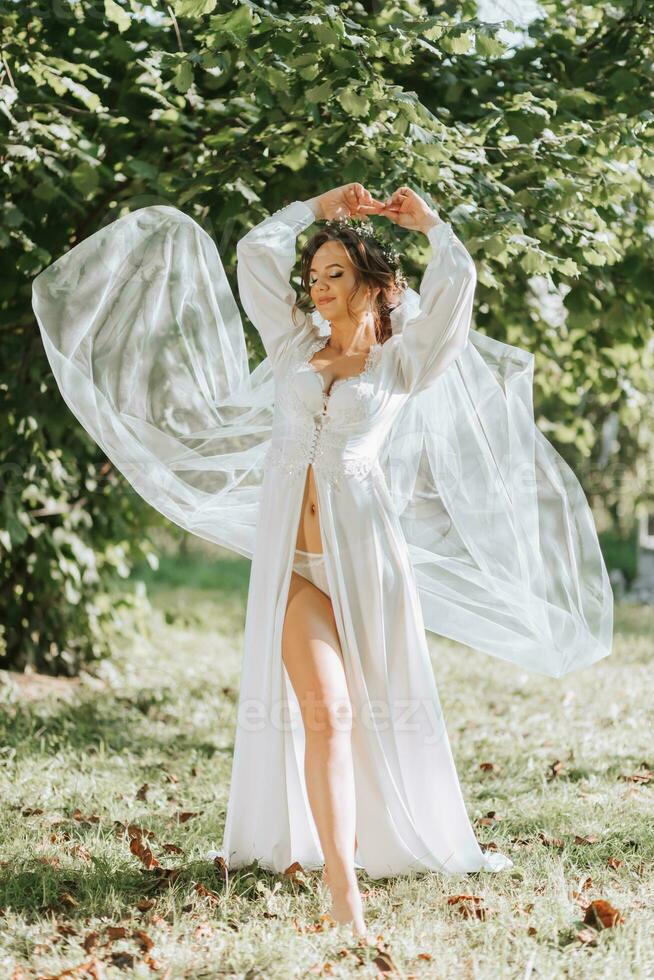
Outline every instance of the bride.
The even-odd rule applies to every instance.
[[[237,280],[242,306],[261,336],[267,357],[250,372],[241,320],[214,243],[191,217],[169,206],[144,207],[106,226],[64,255],[34,280],[33,303],[50,363],[65,401],[87,430],[147,501],[182,527],[252,559],[232,772],[221,855],[230,870],[253,863],[280,873],[297,861],[306,869],[323,868],[335,920],[366,932],[356,867],[374,878],[429,870],[445,874],[509,868],[509,857],[480,849],[465,809],[432,670],[424,628],[540,673],[559,676],[611,653],[612,596],[590,509],[574,474],[535,426],[531,404],[533,355],[479,334],[470,327],[476,279],[474,262],[448,222],[406,186],[381,202],[357,182],[278,209],[237,241]],[[370,227],[370,214],[424,235],[432,251],[417,294],[406,286],[395,253],[381,244]],[[301,250],[301,300],[291,285],[298,236],[317,220],[326,223]]]

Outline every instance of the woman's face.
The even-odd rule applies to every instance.
[[[320,246],[314,255],[309,274],[310,295],[317,309],[323,318],[330,321],[349,319],[347,304],[347,298],[356,286],[355,269],[344,246],[339,242],[331,240]],[[361,285],[350,301],[350,307],[355,315],[359,315],[369,308],[369,298]]]

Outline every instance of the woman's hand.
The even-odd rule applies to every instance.
[[[433,226],[442,222],[437,211],[430,208],[418,194],[405,185],[395,191],[382,205],[375,213],[387,218],[396,224],[409,230],[416,230],[425,233]]]
[[[383,202],[374,199],[368,190],[360,183],[352,182],[326,192],[310,200],[318,218],[324,220],[330,220],[343,217],[360,217],[378,213],[383,206]]]

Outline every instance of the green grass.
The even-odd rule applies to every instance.
[[[654,630],[652,609],[626,606],[617,609],[615,655],[560,681],[545,679],[430,635],[433,662],[469,813],[474,820],[494,812],[494,822],[475,825],[482,844],[494,843],[516,862],[509,873],[444,877],[434,874],[373,882],[361,873],[370,930],[378,937],[378,949],[357,947],[350,935],[320,926],[329,904],[314,872],[295,882],[253,867],[233,872],[226,883],[203,855],[220,844],[229,779],[249,563],[219,561],[194,572],[183,561],[172,562],[153,577],[153,612],[142,624],[145,635],[100,667],[100,675],[38,694],[5,673],[2,687],[0,919],[0,977],[54,977],[64,969],[87,964],[71,976],[198,978],[224,977],[379,976],[379,949],[389,950],[399,976],[457,978],[644,978],[654,976],[654,784],[623,778],[654,767],[652,732]],[[624,924],[579,938],[584,912],[575,896],[609,900],[624,916]],[[116,822],[151,830],[150,847],[169,875],[142,867]],[[464,918],[446,898],[462,894],[479,896],[488,912],[484,918]],[[197,814],[180,823],[183,811]]]

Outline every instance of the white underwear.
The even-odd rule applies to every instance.
[[[297,548],[296,547],[293,567],[296,572],[306,578],[329,597],[330,594],[327,579],[323,554],[318,552],[307,552]]]

